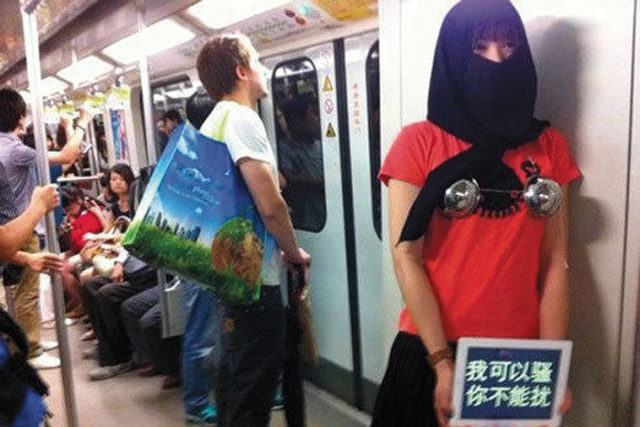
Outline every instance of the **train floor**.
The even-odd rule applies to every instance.
[[[142,378],[132,372],[121,375],[115,378],[94,382],[88,379],[88,371],[97,365],[95,360],[84,360],[81,356],[82,350],[89,345],[79,339],[85,329],[79,324],[67,327],[71,351],[73,378],[79,425],[83,427],[146,427],[195,426],[184,422],[180,389],[161,390],[162,377]],[[369,425],[370,419],[367,415],[359,412],[342,401],[310,384],[305,384],[307,427],[357,427]],[[50,423],[52,427],[66,427],[66,421],[63,387],[60,368],[40,372],[50,386],[50,395],[47,400],[48,406],[54,415]],[[286,424],[283,411],[273,411],[270,427],[284,427]],[[42,340],[56,340],[56,335],[54,330],[43,330]],[[57,355],[55,350],[50,354]]]

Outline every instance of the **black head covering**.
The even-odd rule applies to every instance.
[[[484,188],[513,191],[523,190],[523,186],[515,172],[500,161],[506,150],[517,147],[537,138],[548,124],[533,117],[536,97],[536,74],[523,23],[513,5],[507,0],[461,0],[447,14],[441,28],[435,52],[430,87],[427,118],[445,131],[472,145],[469,149],[449,159],[429,174],[419,195],[412,207],[400,237],[400,241],[416,240],[425,233],[434,209],[441,203],[446,188],[460,179],[474,179]],[[473,47],[477,38],[508,35],[517,43],[513,56],[501,63],[493,62],[473,53]],[[485,193],[477,213],[498,218],[514,213],[519,209],[514,196],[506,193]]]

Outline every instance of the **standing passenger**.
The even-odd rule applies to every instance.
[[[569,223],[567,196],[556,214],[545,218],[522,200],[526,182],[542,177],[554,179],[568,196],[568,184],[581,175],[571,157],[568,143],[559,132],[533,117],[536,95],[536,75],[522,20],[509,0],[462,0],[452,8],[443,22],[435,52],[429,95],[428,120],[405,127],[394,142],[380,171],[380,178],[389,188],[390,239],[395,271],[405,302],[399,321],[399,332],[392,347],[388,365],[375,406],[372,426],[446,426],[453,410],[452,399],[455,341],[462,337],[486,337],[530,339],[566,339],[569,320],[569,278],[567,268]],[[466,217],[453,220],[434,210],[443,203],[445,190],[462,179],[477,181],[482,197],[477,208],[471,207]],[[561,410],[567,411],[571,400],[568,392]],[[464,212],[450,212],[460,217]]]
[[[27,125],[27,111],[25,102],[19,93],[9,88],[0,89],[0,161],[3,165],[16,199],[17,213],[22,214],[27,208],[36,184],[36,151],[22,143],[20,136],[25,132]],[[29,342],[29,357],[33,366],[40,368],[49,368],[59,366],[60,362],[58,358],[49,355],[42,350],[40,346],[39,273],[31,268],[27,268],[22,273],[15,295],[16,320],[25,331]],[[73,163],[80,154],[80,144],[90,117],[87,112],[82,111],[76,129],[68,144],[59,152],[47,152],[49,164],[64,164]],[[41,250],[40,237],[44,235],[44,228],[41,222],[31,237],[23,247],[23,251],[34,254]]]
[[[182,344],[182,363],[183,381],[182,394],[186,417],[189,422],[206,425],[213,425],[217,420],[217,408],[210,400],[210,390],[214,384],[215,370],[219,360],[221,327],[220,310],[220,304],[216,296],[211,292],[190,281],[183,279],[183,299],[185,311],[187,318]],[[215,102],[202,90],[195,93],[188,99],[186,108],[187,118],[195,128],[200,128],[215,106]]]
[[[245,180],[267,229],[275,238],[287,261],[308,267],[312,258],[297,244],[287,206],[278,189],[278,175],[274,155],[263,124],[256,111],[258,100],[267,96],[266,78],[267,70],[258,60],[258,54],[247,37],[239,34],[217,36],[205,44],[197,59],[198,75],[211,97],[220,100],[201,128],[202,133],[209,136],[220,135]],[[257,303],[237,309],[225,307],[221,359],[216,389],[216,400],[219,412],[219,427],[267,426],[282,366],[284,349],[284,311],[279,287],[282,267],[279,254],[275,251],[262,275],[263,280],[260,299]]]

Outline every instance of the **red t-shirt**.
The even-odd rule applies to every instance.
[[[523,205],[520,210],[512,215],[500,218],[490,218],[477,214],[460,219],[448,219],[436,210],[427,231],[424,250],[424,264],[429,281],[438,300],[447,339],[456,340],[461,337],[538,338],[539,302],[537,286],[541,244],[546,220],[533,217]],[[467,149],[470,145],[447,133],[431,122],[425,121],[406,126],[400,133],[387,155],[378,177],[387,185],[390,178],[399,180],[422,187],[429,172],[451,157]],[[533,160],[540,169],[540,176],[554,179],[562,186],[581,176],[571,156],[567,140],[556,130],[548,127],[536,141],[505,152],[502,161],[513,169],[522,182],[527,182],[523,162]],[[417,329],[406,307],[400,313],[399,330],[417,335]]]
[[[102,230],[102,225],[100,221],[92,212],[84,211],[71,224],[70,241],[70,249],[74,252],[78,252],[85,246],[84,235],[88,233],[100,233]]]

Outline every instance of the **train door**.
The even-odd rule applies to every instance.
[[[387,358],[389,345],[383,332],[385,328],[385,306],[390,304],[383,288],[381,259],[383,250],[381,237],[382,233],[380,196],[381,192],[381,184],[376,177],[380,166],[380,109],[379,76],[379,53],[378,34],[375,32],[348,38],[344,41],[349,132],[353,194],[356,257],[358,284],[358,299],[362,356],[362,372],[364,408],[372,411],[378,386],[381,382]]]
[[[311,277],[314,324],[321,359],[318,366],[310,369],[308,375],[312,381],[349,402],[355,403],[355,390],[359,375],[354,369],[353,336],[353,290],[349,288],[348,253],[347,248],[344,191],[349,182],[344,176],[341,140],[342,132],[338,122],[338,102],[336,86],[336,59],[334,43],[325,43],[263,60],[264,64],[273,71],[269,82],[270,94],[261,104],[261,114],[277,155],[283,194],[289,205],[299,244],[313,256]]]

